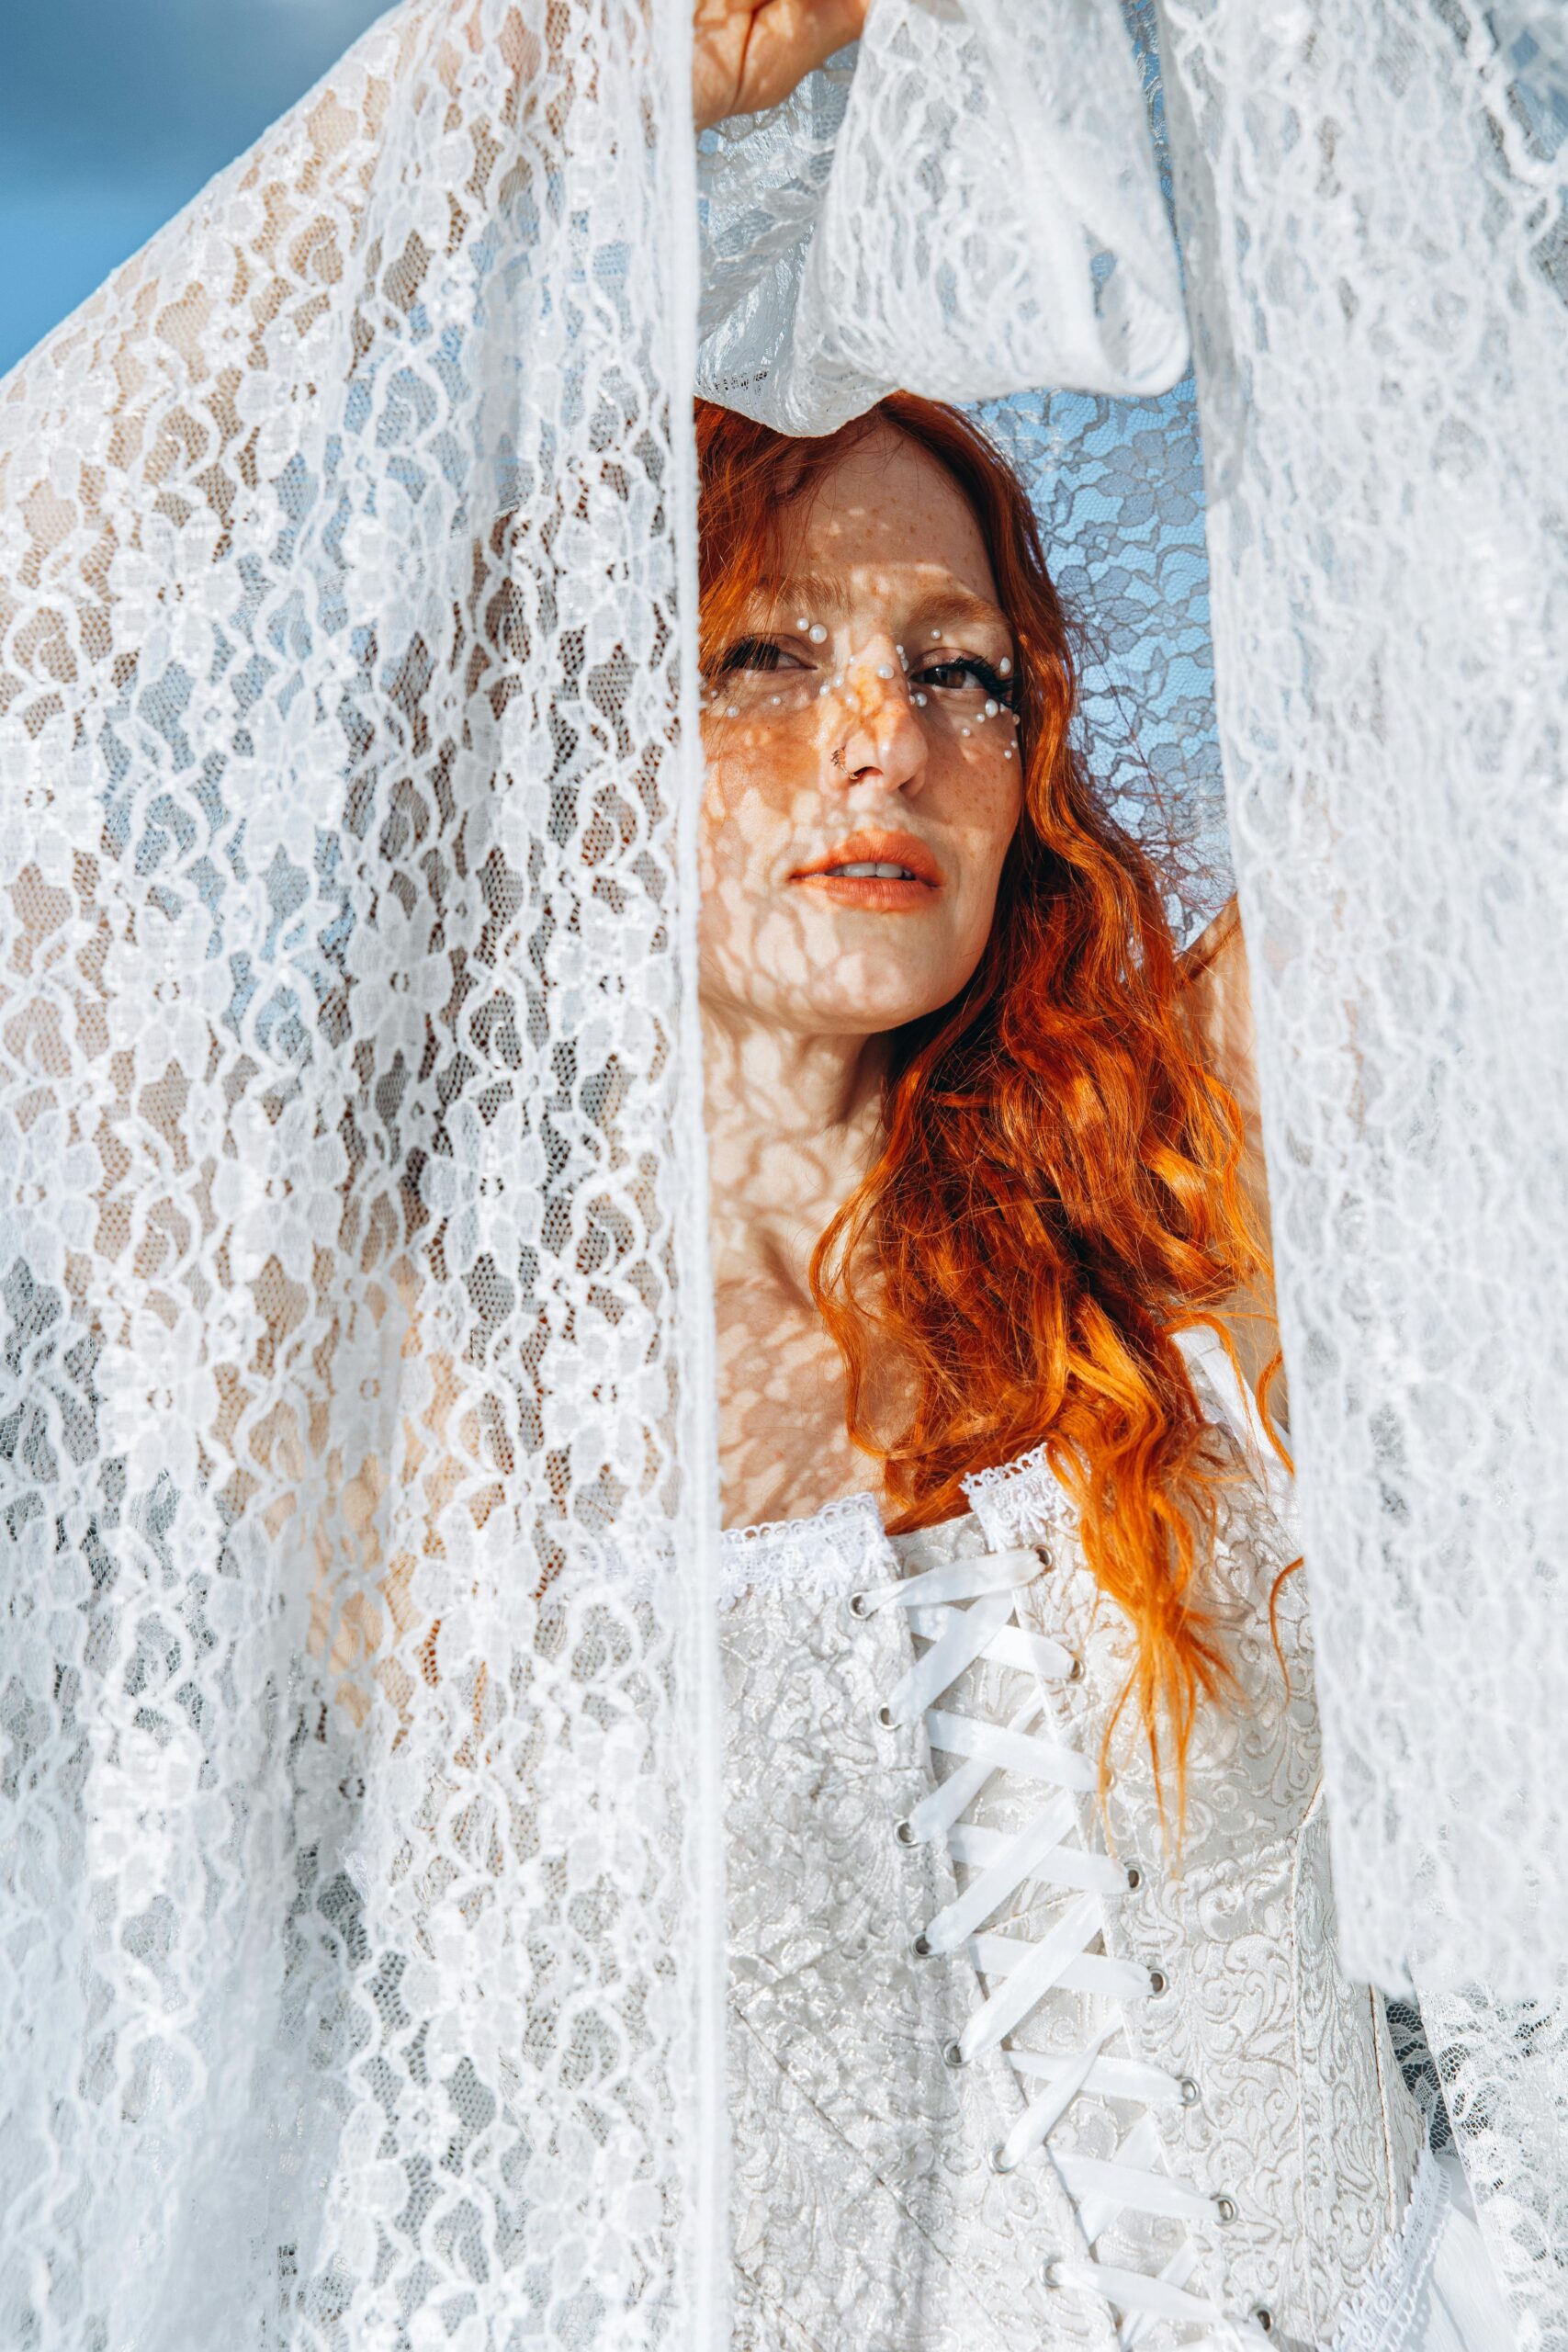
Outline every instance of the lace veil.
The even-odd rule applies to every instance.
[[[818,431],[898,384],[980,403],[1029,471],[1091,627],[1089,710],[1108,792],[1156,841],[1185,928],[1225,891],[1219,752],[1260,998],[1266,1109],[1348,1958],[1389,1985],[1419,1972],[1539,1995],[1557,1954],[1540,1900],[1568,1867],[1559,1645],[1562,1094],[1561,615],[1562,57],[1529,10],[1170,0],[1161,22],[1188,303],[1144,121],[1153,20],[1093,0],[878,0],[867,39],[774,115],[690,141],[686,6],[403,0],[300,105],[0,386],[0,1454],[5,1533],[0,2335],[39,2348],[715,2346],[726,2342],[722,1909],[713,1621],[714,1430],[692,941],[696,796],[693,388]],[[1565,2192],[1534,2136],[1563,2071],[1518,2069],[1556,2024],[1452,1991],[1453,2073],[1474,2064],[1501,2222],[1540,2314]],[[1210,694],[1200,416],[1220,685]]]

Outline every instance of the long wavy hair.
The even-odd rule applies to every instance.
[[[1157,1769],[1174,1753],[1179,1790],[1196,1706],[1227,1688],[1225,1657],[1202,1604],[1201,1576],[1220,1487],[1235,1473],[1212,1443],[1175,1332],[1205,1322],[1235,1351],[1215,1311],[1262,1272],[1264,1247],[1240,1183],[1244,1128],[1235,1099],[1203,1065],[1152,866],[1099,802],[1072,739],[1076,688],[1070,627],[1050,578],[1030,501],[998,449],[957,410],[902,393],[829,436],[791,440],[723,408],[699,402],[701,634],[705,670],[723,652],[759,582],[781,570],[791,520],[837,458],[881,421],[906,435],[947,469],[976,516],[1013,636],[1023,801],[982,961],[957,998],[890,1037],[881,1156],[819,1239],[810,1269],[814,1296],[846,1363],[849,1431],[883,1461],[896,1532],[938,1522],[962,1509],[964,1474],[1040,1446],[1077,1508],[1087,1563],[1136,1629],[1137,1660],[1116,1713],[1135,1694]],[[892,1436],[869,1426],[868,1374],[874,1345],[892,1350],[913,1403]]]

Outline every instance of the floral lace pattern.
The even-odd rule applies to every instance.
[[[520,2331],[612,2352],[715,2351],[726,2323],[708,1281],[694,1035],[696,585],[689,432],[697,302],[693,158],[675,1],[406,0],[250,153],[0,387],[0,1507],[9,1643],[1,1684],[7,1970],[0,2338],[32,2351],[507,2352]],[[1535,1417],[1562,1355],[1556,1232],[1539,1206],[1561,1154],[1562,880],[1540,820],[1557,755],[1561,257],[1556,89],[1522,65],[1526,0],[1395,6],[1168,0],[1227,697],[1221,714],[1263,1011],[1286,1321],[1300,1337],[1337,1817],[1355,1952],[1395,1976],[1421,1961],[1536,1965],[1529,1905],[1564,1870],[1554,1554],[1562,1464]],[[752,1972],[736,2012],[746,2116],[739,2178],[768,2177],[741,2216],[751,2313],[806,2280],[825,2334],[903,2319],[893,2279],[935,2343],[1106,2345],[1086,2312],[1041,2300],[1040,2250],[1075,2222],[1047,2182],[990,2176],[984,2160],[1017,2086],[931,2060],[972,1992],[896,1940],[942,1891],[885,1835],[887,1788],[919,1787],[922,1759],[864,1750],[897,1661],[827,1598],[803,1648],[784,1545],[724,1619]],[[1074,0],[1024,42],[994,0],[887,0],[867,50],[805,96],[804,196],[754,259],[753,146],[766,124],[713,143],[704,335],[726,395],[778,401],[783,420],[829,422],[886,381],[1000,397],[1052,375],[1104,390],[1169,382],[1185,329],[1117,9]],[[1315,1761],[1256,1621],[1277,1539],[1239,1521],[1225,1532],[1239,1645],[1259,1706],[1206,1748],[1191,1868],[1179,1886],[1154,1859],[1147,1791],[1129,1767],[1111,1823],[1151,1882],[1109,1934],[1178,1994],[1148,2045],[1216,2093],[1176,2120],[1185,2169],[1258,2189],[1214,2249],[1227,2292],[1272,2292],[1268,2247],[1301,2169],[1290,2122],[1320,2093],[1355,2211],[1314,2282],[1280,2257],[1282,2312],[1331,2313],[1400,2177],[1398,2098],[1373,2011],[1276,1957],[1322,1880],[1303,1836]],[[1482,2216],[1539,2334],[1562,2337],[1562,2011],[1474,1993],[1432,2005],[1460,2143],[1488,2186]],[[1093,1667],[1079,1694],[1091,1739],[1117,1649],[1079,1575],[1049,1601]],[[1357,2060],[1340,2106],[1300,2074],[1310,1998]],[[1259,2121],[1248,2064],[1288,2086]]]
[[[1256,1010],[1280,1324],[1288,1340],[1304,1548],[1311,1568],[1347,1965],[1392,1990],[1477,1978],[1509,1996],[1548,1998],[1563,1988],[1560,1891],[1568,1881],[1568,1713],[1561,1702],[1568,1464],[1557,1409],[1568,1367],[1561,1170],[1568,1153],[1568,838],[1559,822],[1568,691],[1560,652],[1568,608],[1562,214],[1568,193],[1561,10],[1457,0],[1258,6],[1250,0],[1160,0],[1160,37],[1204,449],[1220,736]]]
[[[1328,2352],[1402,2352],[1416,2337],[1416,2325],[1449,2201],[1443,2174],[1435,2157],[1427,2150],[1417,2167],[1408,2209],[1393,2243],[1377,2265],[1350,2313],[1335,2331]]]
[[[830,1504],[809,1520],[769,1522],[724,1532],[720,1603],[728,1609],[751,1590],[783,1589],[803,1606],[818,1607],[845,1595],[858,1579],[892,1570],[893,1559],[874,1498],[868,1493],[851,1496]]]
[[[681,1044],[690,938],[683,818],[695,794],[688,316],[697,256],[679,7],[558,8],[536,0],[408,0],[0,387],[0,1480],[6,1630],[0,1702],[4,1764],[0,2341],[9,2347],[502,2352],[523,2330],[615,2350],[715,2342],[723,2307],[722,2040],[716,1859],[701,1832],[717,1742],[702,1559],[712,1540],[689,1473],[709,1419],[697,1075]],[[641,1599],[608,1573],[611,1549],[682,1561]]]
[[[876,0],[849,79],[840,70],[813,77],[780,109],[726,124],[702,143],[705,296],[698,388],[788,433],[826,433],[907,383],[932,396],[967,401],[1050,383],[1100,392],[1160,393],[1184,373],[1189,346],[1175,254],[1150,147],[1134,53],[1115,0],[1076,0],[1057,31],[1072,72],[1050,71],[1032,37],[1028,57],[997,0]]]

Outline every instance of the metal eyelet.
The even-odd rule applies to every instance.
[[[907,1848],[917,1843],[917,1836],[911,1821],[906,1818],[898,1820],[896,1824],[894,1832],[897,1841]]]
[[[1216,2215],[1221,2223],[1229,2223],[1235,2220],[1237,2213],[1237,2206],[1228,2196],[1220,2196],[1214,2201]]]
[[[1003,2175],[1010,2173],[1015,2167],[1015,2160],[1007,2157],[1005,2145],[999,2144],[992,2149],[990,2156],[990,2167],[995,2174]]]
[[[891,1709],[886,1703],[876,1710],[876,1720],[880,1726],[886,1730],[892,1730],[896,1728],[896,1723]]]
[[[1142,1871],[1137,1865],[1130,1865],[1126,1867],[1125,1881],[1128,1891],[1136,1892],[1142,1884]]]
[[[960,2042],[954,2039],[944,2045],[942,2053],[944,2064],[953,2069],[961,2068],[967,2063],[962,2051]]]
[[[1197,2106],[1201,2095],[1198,2084],[1191,2077],[1181,2077],[1177,2080],[1180,2102],[1184,2107],[1190,2108]]]
[[[1070,1682],[1076,1683],[1083,1680],[1086,1670],[1083,1659],[1079,1657],[1075,1657],[1066,1679]]]
[[[1269,2307],[1260,2305],[1255,2308],[1251,2315],[1256,2324],[1266,2334],[1272,2334],[1274,2323],[1272,2313]]]
[[[924,1931],[919,1931],[911,1940],[910,1949],[912,1956],[919,1960],[926,1960],[934,1956],[933,1948]]]
[[[871,1603],[871,1596],[867,1591],[853,1591],[849,1596],[847,1605],[850,1614],[858,1619],[869,1619],[874,1612]]]
[[[1164,1995],[1168,1988],[1168,1981],[1164,1972],[1156,1968],[1150,1970],[1148,1980],[1150,1996],[1156,1998]]]
[[[1062,2259],[1058,2256],[1051,2256],[1042,2265],[1041,2282],[1048,2290],[1055,2292],[1062,2290],[1064,2283],[1059,2275],[1062,2266]]]
[[[1055,1561],[1048,1546],[1043,1542],[1035,1544],[1032,1547],[1043,1571],[1049,1573],[1055,1568]]]

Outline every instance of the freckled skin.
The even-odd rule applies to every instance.
[[[999,873],[1021,808],[1016,732],[1005,711],[982,721],[983,694],[970,679],[921,685],[921,668],[971,654],[995,671],[1013,651],[980,528],[956,485],[925,451],[886,425],[826,476],[789,550],[793,573],[815,575],[835,593],[808,616],[803,600],[747,617],[747,629],[778,633],[786,669],[743,682],[737,718],[722,679],[703,725],[709,775],[701,839],[703,994],[720,1368],[720,1456],[726,1518],[731,1524],[809,1511],[837,1495],[878,1486],[876,1464],[846,1438],[839,1357],[810,1301],[807,1270],[813,1244],[875,1154],[886,1033],[951,1001],[976,968],[990,929]],[[912,835],[935,862],[941,887],[896,888],[897,906],[847,904],[798,872],[853,834]],[[884,1366],[884,1404],[896,1411],[897,1374]],[[820,644],[795,629],[804,616],[828,628]],[[966,598],[989,613],[932,604]]]
[[[995,663],[1011,656],[1011,639],[1000,613],[987,626],[946,626],[937,644],[925,626],[916,645],[907,617],[920,600],[955,582],[994,605],[997,592],[980,530],[957,489],[931,458],[888,430],[828,476],[793,553],[796,568],[842,583],[849,608],[820,647],[802,646],[822,680],[843,676],[843,686],[782,718],[767,712],[726,720],[722,690],[704,729],[710,763],[702,841],[704,997],[710,1008],[793,1033],[868,1037],[949,1001],[975,969],[988,933],[1001,865],[1021,812],[1020,763],[1003,757],[1016,733],[1003,717],[964,733],[931,694],[921,710],[897,656],[901,642],[911,665],[942,652],[973,651]],[[800,858],[861,829],[913,830],[935,852],[945,883],[922,908],[897,921],[843,907],[788,881]],[[790,639],[797,615],[782,615]]]

